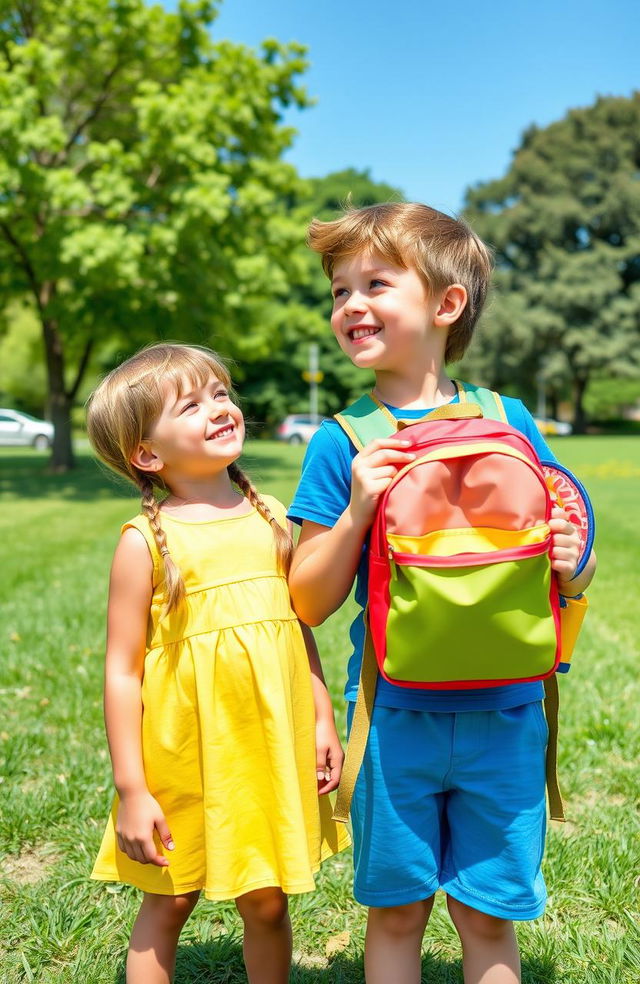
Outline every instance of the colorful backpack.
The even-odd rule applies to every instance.
[[[346,820],[345,797],[349,797],[350,771],[362,761],[378,672],[396,686],[431,689],[474,688],[545,679],[547,696],[545,703],[550,734],[547,762],[551,817],[563,820],[562,804],[555,775],[557,700],[556,670],[569,668],[569,631],[575,636],[586,606],[586,599],[561,600],[550,565],[549,550],[551,537],[548,523],[555,500],[566,504],[558,489],[567,486],[575,493],[568,515],[581,526],[582,564],[586,563],[593,534],[593,517],[585,492],[572,476],[553,462],[542,463],[526,436],[508,424],[499,394],[467,384],[457,384],[461,403],[442,406],[418,421],[400,422],[373,396],[366,396],[335,417],[358,449],[375,437],[390,436],[400,428],[416,458],[400,470],[379,500],[370,536],[368,601],[362,675],[335,817]]]

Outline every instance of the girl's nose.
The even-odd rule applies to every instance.
[[[209,401],[208,414],[210,419],[215,420],[229,416],[228,408],[225,403],[218,400],[213,399]]]

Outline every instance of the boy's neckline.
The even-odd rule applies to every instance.
[[[454,387],[454,393],[446,398],[439,400],[436,398],[435,402],[425,402],[418,405],[415,400],[409,401],[414,405],[410,406],[398,406],[397,403],[384,399],[376,390],[376,386],[373,387],[370,394],[375,401],[391,410],[396,410],[401,413],[407,413],[424,412],[448,405],[459,399],[461,388],[455,379],[446,379]]]
[[[445,406],[459,402],[459,395],[457,392],[452,398],[444,403],[437,404],[433,406],[427,406],[416,408],[402,408],[386,402],[380,401],[383,406],[393,413],[421,416],[422,415],[440,407]]]

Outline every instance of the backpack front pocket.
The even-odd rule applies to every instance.
[[[558,657],[555,616],[550,597],[552,589],[548,551],[549,531],[546,523],[519,531],[490,530],[443,531],[447,535],[427,534],[435,543],[463,546],[461,551],[428,555],[390,549],[389,605],[386,620],[383,658],[379,663],[382,674],[391,681],[419,687],[447,687],[484,686],[544,677],[554,671]],[[412,546],[405,538],[395,536],[395,546]],[[415,548],[424,538],[413,538]]]

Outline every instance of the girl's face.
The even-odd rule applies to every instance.
[[[169,383],[165,388],[162,412],[150,429],[148,437],[143,443],[150,458],[146,470],[158,472],[170,483],[172,477],[204,477],[221,471],[238,458],[242,450],[245,433],[243,416],[238,406],[234,404],[225,386],[212,372],[204,383],[194,385],[184,378],[178,390]]]

